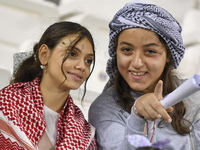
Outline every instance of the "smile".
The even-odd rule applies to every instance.
[[[83,78],[75,74],[67,72],[69,73],[69,74],[76,77],[80,79],[81,79]]]
[[[132,72],[130,73],[136,76],[140,76],[145,74],[147,72]]]

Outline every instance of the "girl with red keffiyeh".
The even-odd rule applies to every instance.
[[[78,89],[85,80],[84,96],[86,92],[86,83],[94,68],[95,57],[94,42],[90,32],[84,27],[76,23],[70,22],[59,22],[52,25],[45,31],[40,40],[34,47],[31,56],[24,60],[14,73],[13,78],[11,82],[12,84],[4,88],[0,92],[0,148],[5,150],[14,149],[20,150],[24,149],[31,150],[55,149],[60,150],[68,149],[79,150],[91,149],[93,150],[97,149],[94,137],[95,130],[85,119],[80,109],[74,104],[69,92],[72,90]]]

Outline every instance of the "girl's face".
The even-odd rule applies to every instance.
[[[162,74],[165,67],[166,62],[168,62],[166,51],[166,49],[159,39],[157,35],[154,32],[147,30],[139,28],[131,28],[125,30],[121,32],[118,38],[117,51],[117,65],[120,73],[125,80],[132,89],[145,93],[152,92],[154,91],[155,86],[160,78]]]
[[[64,38],[60,41],[50,55],[48,59],[47,65],[45,68],[44,72],[43,77],[49,86],[50,87],[54,87],[58,88],[60,85],[60,89],[67,90],[69,90],[74,89],[72,90],[78,89],[83,82],[87,79],[90,73],[90,66],[94,59],[94,54],[92,46],[88,39],[86,38],[83,39],[77,43],[67,59],[65,61],[63,65],[63,71],[66,76],[66,80],[63,84],[63,82],[65,78],[61,70],[61,65],[63,60],[69,52],[70,50],[69,46],[71,46],[70,44],[76,39],[78,35],[72,35]]]

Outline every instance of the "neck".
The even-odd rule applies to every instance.
[[[40,88],[43,98],[43,103],[48,107],[54,111],[60,113],[65,104],[69,94],[69,91],[62,91],[58,89],[60,88],[54,88],[50,86],[45,86],[45,83],[44,85],[42,81],[40,84]]]

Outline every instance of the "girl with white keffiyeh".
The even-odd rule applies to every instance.
[[[173,106],[166,109],[161,105],[160,100],[174,90],[185,81],[179,78],[175,71],[184,55],[185,48],[183,45],[181,34],[181,27],[171,14],[162,8],[153,4],[139,1],[127,3],[124,7],[117,12],[109,25],[110,31],[109,52],[110,58],[107,63],[107,72],[110,78],[102,93],[92,104],[89,111],[89,121],[96,129],[96,138],[99,150],[125,150],[137,148],[128,143],[127,136],[132,135],[143,135],[147,137],[150,142],[153,142],[169,140],[170,142],[165,149],[184,150],[200,150],[200,93],[198,92]]]
[[[18,68],[14,70],[13,80],[11,82],[12,84],[0,90],[0,150],[9,150],[13,149],[22,150],[26,149],[29,150],[54,150],[52,149],[61,150],[67,149],[74,150],[93,150],[97,149],[94,137],[95,129],[85,119],[80,109],[74,104],[69,92],[79,88],[83,82],[85,82],[84,97],[86,90],[86,83],[93,70],[95,58],[94,43],[93,39],[89,31],[84,27],[76,23],[63,21],[65,22],[58,22],[50,26],[44,33],[38,43],[36,43],[30,56],[21,63]],[[25,53],[17,53],[13,58],[18,59]]]

